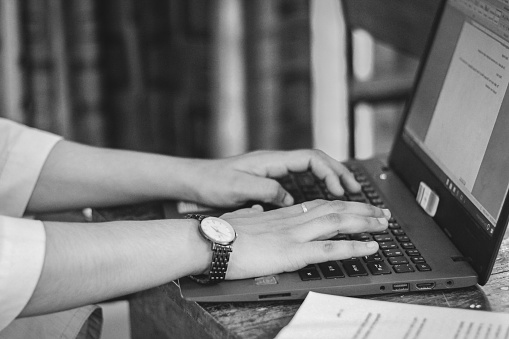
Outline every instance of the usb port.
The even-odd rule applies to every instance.
[[[409,291],[409,284],[407,283],[397,283],[392,285],[392,290],[395,291]]]
[[[435,285],[435,283],[419,283],[415,285],[418,290],[430,290],[434,289]]]

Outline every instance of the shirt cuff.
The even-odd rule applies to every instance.
[[[46,132],[27,127],[19,134],[11,147],[4,167],[0,174],[0,202],[0,215],[6,215],[16,217],[21,217],[24,213],[43,166],[51,150],[62,137]]]
[[[0,292],[0,331],[16,318],[24,308],[30,299],[38,282],[44,264],[46,236],[43,222],[37,221],[0,216]]]

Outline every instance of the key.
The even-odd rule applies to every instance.
[[[397,265],[393,266],[394,269],[396,273],[405,273],[414,272],[415,270],[408,264],[403,264],[401,265]]]
[[[339,278],[341,278],[346,277],[337,263],[333,261],[329,262],[319,264],[319,267],[323,274],[326,279]]]
[[[305,281],[314,280],[322,280],[318,271],[315,267],[311,268],[306,267],[298,271],[299,277],[300,275],[301,280]]]
[[[373,275],[378,275],[391,274],[391,271],[387,264],[384,262],[379,262],[373,263],[373,262],[367,264],[368,268]]]
[[[366,270],[362,265],[360,261],[361,260],[349,260],[351,261],[347,261],[343,262],[343,266],[347,274],[352,277],[358,276],[362,276],[367,275],[367,271]]]

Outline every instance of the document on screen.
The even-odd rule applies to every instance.
[[[456,175],[469,192],[472,192],[485,153],[509,83],[509,46],[495,35],[483,27],[466,22],[463,27],[438,101],[436,106],[434,115],[425,138],[425,144],[446,167]]]

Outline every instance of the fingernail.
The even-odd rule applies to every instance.
[[[259,211],[263,211],[263,207],[261,205],[257,204],[253,205],[250,207]]]
[[[383,212],[385,217],[388,219],[391,217],[391,213],[389,209],[382,209]]]
[[[373,241],[370,241],[365,243],[367,248],[371,248],[369,249],[376,248],[378,246],[377,242]]]
[[[386,226],[388,225],[388,220],[385,218],[377,218],[380,223]]]
[[[283,201],[284,205],[288,206],[293,205],[294,201],[292,196],[288,194],[286,194]]]

